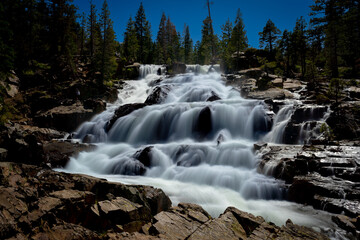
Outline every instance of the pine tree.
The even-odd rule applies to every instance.
[[[100,17],[100,23],[101,39],[99,48],[100,48],[99,54],[98,58],[99,58],[101,77],[98,84],[102,85],[104,80],[109,80],[113,75],[116,68],[115,53],[115,34],[113,28],[113,23],[110,17],[110,13],[108,5],[106,0],[104,0]]]
[[[126,31],[124,34],[124,55],[127,61],[130,62],[134,62],[136,59],[138,55],[139,47],[139,45],[136,33],[135,24],[131,16],[128,21]]]
[[[98,45],[98,39],[96,39],[97,33],[96,34],[97,17],[95,5],[92,2],[92,0],[90,0],[90,12],[88,18],[88,27],[89,43],[90,57],[93,58],[95,54],[95,46]]]
[[[331,77],[338,77],[338,64],[339,48],[340,30],[343,24],[339,24],[340,17],[343,12],[339,1],[333,0],[314,0],[314,5],[311,6],[312,11],[311,15],[314,17],[311,20],[312,24],[319,28],[323,29],[325,36],[325,49],[327,57],[327,66],[331,73]]]
[[[163,11],[159,26],[159,28],[157,36],[157,40],[156,49],[157,53],[156,62],[160,64],[165,64],[167,59],[167,44],[166,29],[166,25],[167,19],[165,14]]]
[[[279,42],[279,47],[281,55],[282,56],[283,56],[284,65],[284,69],[283,69],[285,78],[286,77],[289,77],[290,67],[291,46],[290,37],[292,33],[290,31],[290,33],[286,30],[284,30],[283,34]]]
[[[235,25],[232,31],[231,37],[230,40],[230,48],[233,54],[235,52],[237,57],[236,60],[236,64],[238,70],[239,68],[239,62],[240,52],[248,47],[246,32],[244,28],[245,28],[243,21],[242,16],[240,9],[238,9],[235,21]]]
[[[265,43],[266,45],[267,50],[268,49],[270,53],[273,53],[274,46],[278,37],[278,36],[281,32],[280,31],[270,19],[269,19],[264,27],[262,32],[259,33],[260,39],[260,47],[263,47]]]
[[[221,58],[224,64],[225,70],[226,71],[230,68],[232,57],[231,59],[232,53],[230,47],[231,34],[232,34],[233,29],[232,22],[228,19],[225,24],[221,26],[222,32],[222,36],[220,44],[221,48]]]
[[[302,78],[305,76],[306,72],[306,62],[307,42],[306,29],[306,25],[305,21],[303,17],[299,17],[301,18],[297,19],[295,27],[292,34],[292,39],[295,50],[295,54],[300,57],[300,62],[301,68]]]
[[[138,61],[143,62],[141,63],[146,63],[150,57],[149,54],[151,50],[152,43],[151,38],[151,28],[150,23],[146,20],[145,11],[142,2],[141,2],[140,6],[137,12],[135,19],[135,27],[139,44]]]
[[[213,58],[213,54],[212,47],[214,45],[213,42],[216,42],[215,37],[212,33],[211,26],[211,20],[208,16],[203,22],[202,30],[201,31],[202,35],[200,47],[198,51],[199,51],[199,59],[198,59],[200,64],[210,64]]]
[[[184,60],[185,64],[187,64],[191,62],[192,56],[193,42],[190,36],[189,26],[187,25],[185,25],[184,43]]]

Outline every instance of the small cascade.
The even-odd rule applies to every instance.
[[[151,74],[156,75],[165,75],[166,71],[166,67],[162,65],[141,65],[139,70],[140,72],[140,79],[142,79],[146,77],[146,76]]]
[[[195,64],[197,65],[186,65],[186,72],[189,73],[203,74],[207,74],[213,72],[220,72],[220,65],[216,64],[217,65],[201,65]]]

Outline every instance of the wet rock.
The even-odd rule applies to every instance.
[[[336,223],[339,227],[345,230],[354,234],[355,236],[356,232],[356,219],[354,218],[349,218],[348,216],[342,215],[335,215],[337,216],[332,216],[332,221]],[[358,230],[360,230],[359,228]]]
[[[210,107],[205,107],[200,111],[199,116],[195,124],[194,129],[194,133],[195,131],[198,135],[198,138],[201,139],[205,138],[211,131],[212,129],[212,120],[211,111]]]
[[[285,89],[291,91],[296,91],[301,89],[306,86],[304,85],[298,80],[290,79],[286,79],[283,84],[283,89]]]
[[[220,100],[222,99],[218,96],[212,91],[211,94],[212,92],[212,96],[211,96],[205,101],[210,102],[211,102],[219,100]]]
[[[306,227],[293,224],[291,220],[287,220],[286,225],[281,227],[281,231],[278,234],[278,238],[281,239],[303,239],[322,240],[328,240],[329,238],[311,229]]]
[[[305,106],[297,107],[291,117],[291,121],[294,123],[300,123],[310,121],[319,120],[323,118],[325,114],[328,110],[328,107],[326,106],[312,106],[307,105]]]
[[[154,147],[150,146],[136,152],[134,156],[134,158],[140,161],[145,167],[149,167],[151,166],[151,162],[152,156],[151,152],[153,148]]]
[[[153,104],[160,104],[167,96],[171,89],[171,86],[169,85],[163,85],[161,86],[156,86],[149,95],[146,100],[145,103],[146,104],[152,105]]]
[[[116,110],[113,116],[110,120],[106,126],[106,130],[107,132],[110,131],[110,130],[114,124],[118,119],[131,113],[136,110],[140,109],[148,105],[144,103],[136,103],[134,104],[126,104],[121,106],[117,109]]]

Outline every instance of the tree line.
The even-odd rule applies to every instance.
[[[168,15],[162,14],[156,36],[152,36],[151,25],[147,19],[144,7],[141,3],[134,17],[129,18],[122,43],[116,42],[108,4],[105,0],[99,14],[91,0],[88,14],[78,14],[72,0],[1,0],[0,5],[0,73],[12,71],[25,72],[35,66],[46,66],[54,72],[75,74],[75,60],[80,60],[90,65],[93,76],[101,83],[113,77],[120,62],[124,65],[136,62],[142,63],[171,64],[179,61],[188,64],[211,64],[220,63],[225,71],[236,71],[243,67],[243,58],[251,58],[254,63],[247,66],[262,65],[267,69],[285,77],[296,76],[313,79],[324,76],[333,77],[359,77],[360,11],[359,0],[315,0],[311,8],[311,21],[306,23],[304,16],[298,18],[293,29],[281,32],[269,18],[259,36],[260,50],[249,47],[241,12],[238,8],[234,22],[229,19],[222,25],[220,35],[214,34],[209,1],[207,3],[209,14],[203,21],[201,32],[201,40],[194,42],[190,35],[190,26],[185,24],[182,31],[178,31]]]

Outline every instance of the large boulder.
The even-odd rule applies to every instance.
[[[146,104],[152,105],[153,104],[160,104],[167,96],[171,89],[171,86],[169,85],[162,85],[160,86],[156,86],[149,95],[146,100],[145,103]]]
[[[194,126],[194,132],[197,134],[197,138],[201,140],[202,139],[203,139],[211,132],[212,128],[212,115],[210,107],[204,107],[199,113],[199,115],[196,122]]]
[[[134,64],[125,66],[125,75],[124,77],[128,79],[138,79],[140,75],[140,65],[142,64],[138,63],[132,63]]]
[[[123,105],[116,109],[113,116],[109,121],[106,126],[106,131],[109,131],[117,120],[120,118],[129,114],[136,110],[140,109],[148,105],[149,104],[143,103],[135,103],[133,104],[127,104]]]
[[[86,109],[82,103],[79,101],[69,106],[59,106],[49,110],[45,112],[39,113],[35,116],[34,121],[38,126],[48,128],[54,128],[58,130],[69,132],[73,131],[82,123],[91,119],[95,114],[99,113],[99,109]]]

